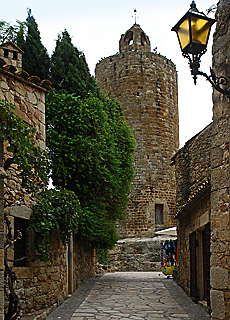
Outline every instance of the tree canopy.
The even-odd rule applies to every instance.
[[[64,244],[72,231],[95,247],[105,249],[112,248],[118,238],[116,230],[116,223],[124,218],[134,172],[133,167],[134,139],[132,132],[125,120],[122,109],[117,100],[104,96],[97,87],[95,79],[90,74],[84,54],[73,45],[70,36],[66,29],[57,39],[55,49],[50,60],[47,51],[42,44],[37,24],[29,9],[26,21],[27,32],[25,32],[25,24],[21,22],[16,30],[11,29],[9,25],[2,23],[3,29],[9,29],[8,39],[12,39],[24,52],[23,67],[29,74],[38,76],[42,79],[50,77],[53,84],[53,90],[47,95],[46,114],[46,140],[50,158],[50,171],[56,190],[48,191],[45,185],[40,189],[31,219],[31,229],[35,231],[42,250],[45,237],[55,230],[59,230]],[[28,147],[25,147],[25,154],[20,153],[19,169],[25,167],[27,171],[23,170],[29,177],[28,181],[33,181],[35,173],[39,173],[39,160],[41,170],[45,165],[45,159],[40,154],[30,140],[28,140]],[[17,162],[18,147],[25,144],[14,146],[14,139],[11,139],[9,148]],[[17,141],[17,130],[12,130],[12,136]],[[32,156],[27,156],[28,148],[32,148]],[[43,180],[44,171],[40,173]],[[22,131],[28,130],[23,127]],[[62,218],[65,223],[61,224]],[[30,162],[34,159],[34,163]]]
[[[43,45],[41,41],[40,33],[39,29],[34,17],[31,13],[31,9],[29,9],[27,18],[25,23],[17,20],[15,25],[12,25],[6,21],[0,20],[0,44],[9,41],[11,41],[24,51],[23,58],[23,69],[31,75],[35,75],[42,79],[50,79],[50,58],[48,54],[47,50]]]
[[[73,93],[77,96],[83,98],[87,97],[88,91],[93,92],[99,94],[99,91],[96,85],[94,78],[90,74],[83,52],[79,51],[72,43],[71,38],[67,30],[64,30],[61,35],[59,34],[56,42],[56,46],[51,58],[51,81],[54,88],[58,90],[64,89],[67,93]]]
[[[131,130],[126,122],[121,108],[119,104],[115,99],[111,99],[104,97],[100,99],[91,93],[88,94],[88,98],[84,100],[72,94],[54,92],[49,94],[46,111],[47,117],[47,145],[50,151],[51,159],[52,178],[54,185],[63,188],[74,191],[79,198],[83,214],[80,219],[79,233],[86,235],[86,230],[88,230],[89,240],[93,239],[93,234],[101,234],[94,239],[94,246],[97,242],[105,247],[110,243],[110,248],[115,243],[116,233],[114,223],[120,219],[124,218],[133,175],[133,162],[134,140]],[[110,238],[109,233],[113,239]]]
[[[28,16],[26,20],[28,29],[27,34],[25,40],[23,36],[22,29],[19,30],[17,40],[17,45],[24,51],[23,60],[23,69],[27,71],[31,75],[35,75],[43,79],[50,79],[50,58],[48,54],[47,50],[43,45],[41,41],[40,32],[37,24],[32,14],[30,8],[28,11]]]
[[[18,20],[17,20],[15,25],[12,25],[6,21],[0,20],[0,44],[4,43],[5,42],[11,41],[16,44],[18,45],[17,40],[18,39],[18,35],[20,34],[23,40],[27,33],[27,26],[26,22],[22,22]]]

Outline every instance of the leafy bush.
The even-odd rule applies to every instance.
[[[124,219],[133,176],[133,164],[134,140],[132,132],[125,120],[122,109],[117,101],[106,97],[98,98],[89,93],[88,98],[84,100],[72,94],[68,94],[64,91],[58,92],[54,90],[49,95],[47,101],[47,143],[50,153],[50,166],[53,182],[55,186],[73,191],[79,198],[82,212],[79,218],[79,236],[84,238],[96,248],[111,248],[117,240],[115,222]]]
[[[37,203],[33,206],[33,212],[30,219],[30,230],[35,231],[36,251],[43,254],[43,257],[47,257],[49,244],[47,240],[52,233],[56,231],[60,231],[61,238],[64,245],[68,243],[71,233],[77,233],[78,229],[79,220],[80,204],[78,199],[76,195],[72,191],[65,190],[46,189],[40,193]]]

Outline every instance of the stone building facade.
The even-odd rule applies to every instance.
[[[177,282],[182,286],[186,293],[190,295],[195,301],[203,301],[203,305],[210,307],[210,226],[211,210],[210,197],[211,151],[212,127],[212,123],[203,130],[187,142],[177,153],[173,159],[173,163],[176,169],[177,193],[177,212],[176,216],[177,220],[179,256],[179,262],[177,267],[176,278]]]
[[[206,304],[211,314],[211,319],[230,319],[230,254],[229,239],[230,235],[229,194],[229,98],[214,89],[213,94],[213,122],[200,133],[185,144],[185,147],[180,150],[173,159],[176,168],[177,186],[177,212],[178,238],[180,251],[178,268],[176,278],[187,293],[191,295],[195,300],[207,300],[201,303]],[[217,77],[224,76],[228,82],[226,88],[230,90],[230,13],[230,0],[220,0],[217,6],[216,18],[217,22],[213,42],[213,69]]]
[[[64,247],[58,233],[51,236],[51,255],[49,263],[28,259],[17,262],[10,262],[10,266],[17,275],[16,292],[19,298],[19,303],[20,307],[24,313],[35,313],[44,310],[52,310],[53,306],[59,304],[87,277],[95,274],[95,255],[93,249],[74,239],[71,247]],[[0,100],[5,100],[12,103],[16,109],[16,115],[20,117],[26,125],[36,127],[36,142],[43,150],[45,147],[46,133],[45,132],[45,97],[50,89],[50,82],[47,80],[42,80],[35,76],[30,76],[26,71],[22,70],[22,52],[17,46],[10,42],[0,45]],[[4,180],[4,211],[8,218],[11,224],[13,235],[18,229],[22,232],[23,238],[15,243],[8,251],[8,260],[14,260],[32,253],[33,238],[33,234],[26,231],[32,210],[32,200],[22,187],[20,178],[18,176],[17,166],[12,164],[6,172],[6,176]],[[0,292],[1,306],[4,305],[2,290],[4,283],[4,265],[2,251],[1,254]],[[0,158],[5,160],[12,155],[7,153],[5,146]],[[1,169],[0,173],[4,172],[3,168],[3,161],[0,161]],[[1,200],[1,218],[3,218],[2,206],[3,202]],[[4,318],[2,308],[0,320]],[[7,305],[7,298],[4,303]]]
[[[149,39],[138,24],[134,24],[126,33],[122,35],[119,44],[119,53],[101,60],[96,66],[95,73],[97,83],[102,91],[116,97],[122,106],[126,119],[133,130],[136,141],[136,149],[134,163],[136,173],[134,179],[127,211],[127,218],[125,222],[120,228],[120,234],[122,238],[141,237],[153,237],[156,230],[174,225],[176,187],[174,170],[170,165],[171,159],[177,151],[179,146],[178,126],[177,75],[175,66],[171,61],[157,53],[151,52]]]
[[[229,124],[229,99],[221,94],[214,90],[213,95],[213,129],[211,147],[211,279],[211,299],[212,319],[230,319],[230,255],[229,236],[230,225],[229,216]],[[219,0],[216,16],[217,22],[213,42],[213,68],[217,76],[223,76],[227,78],[228,82],[228,88],[230,91],[230,0]]]

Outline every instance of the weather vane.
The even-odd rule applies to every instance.
[[[135,17],[135,25],[136,23],[137,18],[140,18],[136,16],[137,12],[137,10],[135,8],[134,11],[135,15],[131,17]]]

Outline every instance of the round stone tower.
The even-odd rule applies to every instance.
[[[155,52],[151,52],[149,39],[138,24],[134,24],[126,33],[122,35],[119,44],[119,53],[101,60],[96,66],[95,72],[96,80],[103,93],[107,92],[118,99],[123,109],[126,118],[129,124],[133,129],[136,142],[136,147],[134,164],[136,173],[133,183],[133,188],[127,210],[127,219],[119,228],[121,238],[140,237],[152,237],[157,230],[169,227],[174,225],[175,205],[175,197],[176,193],[174,172],[171,163],[171,159],[177,151],[179,146],[178,110],[177,77],[175,66],[171,61]]]

